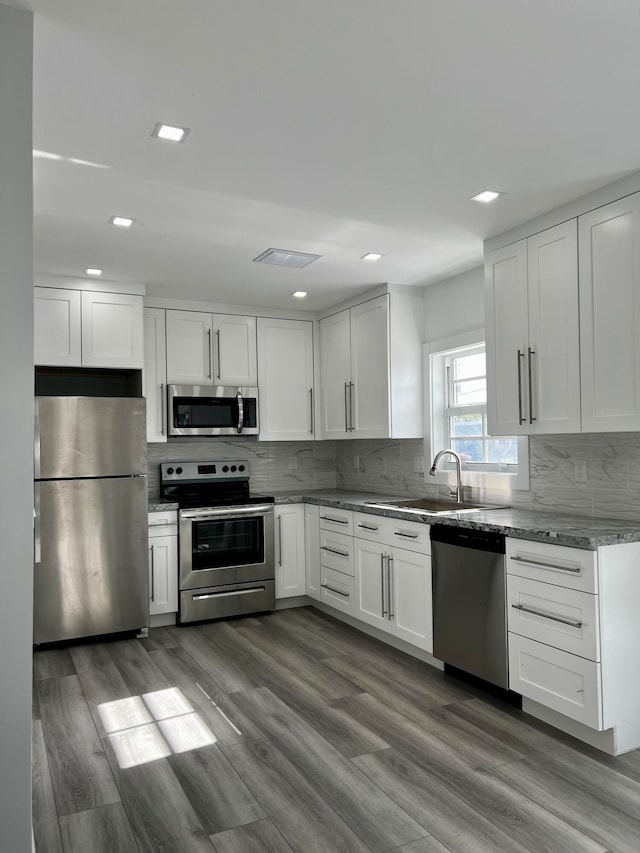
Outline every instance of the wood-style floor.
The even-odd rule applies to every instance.
[[[35,653],[33,783],[34,829],[38,853],[160,853],[293,853],[447,853],[491,853],[525,851],[563,853],[640,852],[640,751],[614,759],[579,743],[405,655],[317,612],[305,607],[242,620],[152,630],[148,639],[80,645]]]

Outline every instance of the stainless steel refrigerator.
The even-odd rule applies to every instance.
[[[145,399],[139,398],[39,396],[35,401],[35,556],[34,579],[34,644],[44,643],[146,628],[149,623],[149,588],[147,553],[147,505]]]

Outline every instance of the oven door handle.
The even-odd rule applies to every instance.
[[[258,504],[253,506],[233,507],[228,507],[212,508],[189,510],[180,510],[180,518],[186,520],[195,520],[199,521],[208,520],[218,520],[226,518],[232,518],[261,515],[267,515],[273,512],[273,504]]]
[[[238,416],[237,433],[241,435],[244,425],[244,412],[243,399],[242,395],[239,391],[236,396],[238,407]]]

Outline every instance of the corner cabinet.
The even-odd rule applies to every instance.
[[[46,366],[76,366],[106,368],[142,369],[144,357],[143,332],[143,296],[131,294],[36,287],[34,291],[34,328],[35,364]]]
[[[166,393],[166,348],[165,325],[165,310],[158,308],[144,308],[144,352],[143,393],[147,401],[147,442],[167,442]]]
[[[305,520],[303,504],[283,504],[274,507],[275,537],[275,599],[304,595],[306,583],[305,546]]]
[[[577,245],[577,220],[571,220],[486,255],[485,260],[485,280],[488,428],[491,435],[509,435],[547,433],[575,433],[581,430]]]
[[[423,304],[421,297],[390,292],[320,320],[321,400],[321,437],[327,439],[364,438],[409,438],[422,436],[422,370],[421,363]]]
[[[260,440],[281,441],[301,441],[313,439],[315,431],[314,395],[313,323],[309,321],[257,318],[257,347],[259,371],[259,406]]]
[[[582,401],[582,424],[584,432],[614,431],[640,431],[640,193],[636,193],[579,217],[579,244]]]
[[[239,386],[257,386],[256,318],[236,315],[215,314],[183,310],[166,310],[167,357],[167,380],[169,384]]]

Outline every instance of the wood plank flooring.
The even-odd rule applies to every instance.
[[[251,618],[181,627],[152,629],[148,639],[94,643],[37,651],[34,656],[33,793],[36,853],[346,853],[638,853],[640,849],[640,751],[618,758],[606,756],[468,686],[309,607]]]

